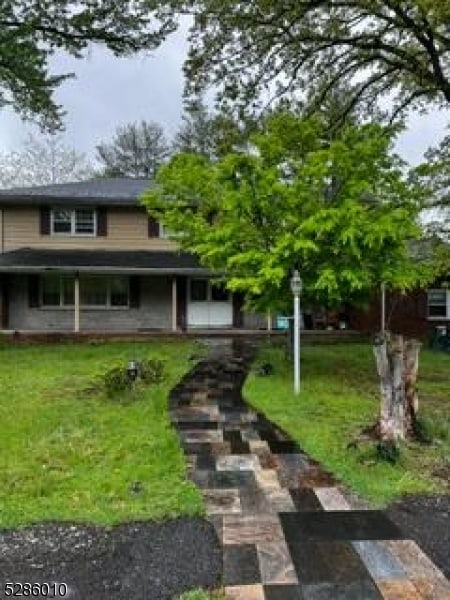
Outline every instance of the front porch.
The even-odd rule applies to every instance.
[[[0,256],[0,282],[1,330],[27,334],[87,334],[95,332],[106,334],[144,334],[150,332],[175,333],[192,330],[199,336],[202,330],[264,329],[271,326],[265,316],[243,313],[240,298],[212,282],[211,274],[197,263],[195,258],[187,254],[172,252],[136,252],[20,249]]]

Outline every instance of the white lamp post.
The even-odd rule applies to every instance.
[[[294,391],[297,396],[300,390],[300,296],[302,289],[302,281],[297,270],[295,270],[290,281],[291,288],[294,298]]]

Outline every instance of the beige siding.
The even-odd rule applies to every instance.
[[[46,235],[40,236],[40,214],[38,208],[6,208],[4,212],[4,250],[8,251],[24,247],[60,249],[99,249],[134,250],[138,249],[147,250],[166,250],[175,249],[176,245],[171,241],[163,239],[148,238],[148,220],[145,210],[112,208],[108,210],[108,235],[104,237],[78,237]]]

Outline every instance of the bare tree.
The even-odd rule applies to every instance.
[[[102,164],[102,173],[106,176],[112,176],[153,178],[159,168],[169,157],[170,149],[161,126],[153,122],[142,121],[138,123],[132,123],[118,128],[111,143],[103,142],[97,146],[97,158]]]
[[[94,174],[93,168],[88,161],[85,155],[64,144],[64,138],[60,135],[53,135],[36,137],[30,134],[25,140],[21,149],[8,153],[0,153],[0,184],[3,188],[22,186],[29,186],[85,180],[91,178]]]

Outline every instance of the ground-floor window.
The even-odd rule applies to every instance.
[[[74,306],[74,278],[69,276],[49,275],[51,274],[41,276],[41,305],[46,307],[69,306]]]
[[[125,308],[130,306],[130,284],[129,277],[123,276],[95,276],[88,275],[80,277],[80,305],[84,307],[120,307]],[[75,295],[74,291],[75,285],[75,280],[74,276],[69,276],[49,274],[41,276],[41,306],[46,307],[70,307],[74,305],[74,301]]]
[[[428,317],[431,319],[450,319],[450,290],[442,289],[433,289],[428,291]]]
[[[219,283],[214,283],[207,279],[192,279],[190,283],[190,300],[193,302],[229,302],[230,298],[230,293],[225,286]]]

